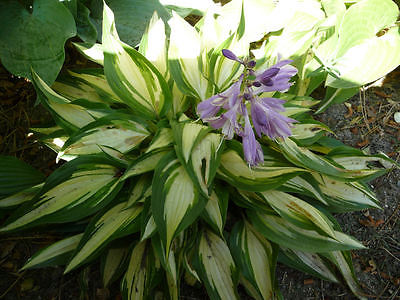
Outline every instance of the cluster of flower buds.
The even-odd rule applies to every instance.
[[[223,92],[215,95],[199,104],[197,108],[199,114],[202,120],[209,123],[213,127],[217,129],[222,128],[222,132],[226,139],[232,139],[235,133],[242,138],[244,154],[246,160],[251,167],[264,162],[263,152],[261,146],[255,137],[253,126],[259,138],[263,133],[272,139],[280,137],[287,137],[291,135],[291,128],[296,120],[284,116],[280,113],[285,110],[283,106],[284,100],[267,97],[262,98],[258,96],[265,92],[279,91],[282,92],[287,91],[292,84],[288,80],[297,73],[297,69],[289,64],[292,60],[285,60],[279,61],[274,65],[263,71],[258,71],[254,70],[256,63],[254,60],[245,59],[243,60],[239,58],[230,50],[225,49],[221,51],[226,58],[236,61],[244,66],[244,71],[236,82]],[[248,110],[248,104],[250,105],[252,126],[250,120]]]

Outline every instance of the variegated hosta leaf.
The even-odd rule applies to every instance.
[[[122,178],[124,180],[130,177],[145,173],[151,171],[153,171],[162,158],[170,151],[167,150],[165,151],[153,151],[153,152],[141,155],[140,157],[133,161],[124,174]]]
[[[81,54],[83,55],[88,59],[100,65],[104,65],[104,57],[102,45],[97,43],[93,44],[93,45],[89,43],[72,43]]]
[[[173,78],[180,90],[182,90],[185,94],[190,95],[198,99],[205,100],[208,86],[208,81],[205,77],[202,69],[201,42],[200,36],[196,29],[194,28],[182,18],[174,12],[173,13],[172,18],[169,19],[168,23],[171,29],[170,40],[168,52],[168,59],[170,71]]]
[[[273,254],[273,249],[270,243],[261,235],[247,222],[241,222],[236,224],[232,231],[230,238],[230,248],[235,261],[243,276],[249,284],[253,285],[253,289],[249,289],[249,292],[253,291],[257,293],[252,296],[258,299],[272,299],[274,294],[274,268],[276,255]]]
[[[216,187],[212,192],[208,199],[203,215],[204,218],[216,232],[219,232],[220,236],[223,237],[223,233],[226,217],[228,205],[228,199],[229,195],[227,191],[221,187]]]
[[[152,177],[150,174],[146,174],[139,177],[135,183],[134,181],[134,186],[128,197],[128,201],[127,205],[128,207],[138,202],[142,202],[147,198],[151,196],[152,186],[151,188],[152,181]]]
[[[220,134],[208,133],[209,128],[195,123],[178,123],[173,125],[174,136],[176,144],[176,151],[182,163],[185,167],[191,177],[197,184],[204,196],[208,197],[209,193],[209,189],[212,183],[216,173],[223,148],[222,146],[223,138]]]
[[[282,152],[288,160],[294,164],[305,168],[314,171],[337,178],[343,181],[348,180],[364,179],[374,175],[381,170],[347,170],[329,161],[323,157],[315,154],[306,148],[297,146],[295,142],[288,138],[284,139],[277,142]]]
[[[122,202],[105,212],[104,214],[97,217],[89,224],[81,241],[73,257],[66,268],[65,272],[68,272],[81,265],[89,260],[114,239],[133,233],[138,229],[138,217],[143,209],[142,205],[127,207],[127,202]]]
[[[54,91],[34,72],[32,72],[33,81],[40,96],[41,92],[41,100],[45,101],[44,105],[45,104],[52,114],[57,124],[64,129],[70,132],[75,131],[96,120],[95,119],[104,115],[104,114],[95,111],[91,111],[86,109],[81,106],[73,104],[66,98],[58,94]]]
[[[129,252],[129,248],[126,246],[121,246],[119,247],[113,247],[108,250],[106,255],[104,261],[102,261],[102,276],[103,284],[106,288],[115,278],[116,280],[119,274],[120,275],[122,271],[126,269],[126,262]]]
[[[72,253],[77,247],[84,233],[82,233],[64,239],[54,243],[51,245],[39,251],[32,256],[21,269],[21,271],[26,269],[33,268],[58,265],[66,263],[70,257]]]
[[[151,215],[147,221],[145,228],[142,235],[141,240],[142,241],[149,238],[154,235],[157,231],[157,226],[154,220],[154,217]]]
[[[20,192],[7,197],[0,200],[0,208],[9,208],[29,201],[33,199],[43,186],[43,183],[36,185],[27,189],[25,189]]]
[[[359,210],[367,208],[380,208],[379,201],[376,197],[373,191],[372,191],[367,187],[359,182],[350,182],[346,183],[317,173],[313,173],[314,178],[319,182],[319,187],[321,191],[325,196],[326,201],[330,210],[339,212],[355,210]]]
[[[236,187],[244,190],[255,191],[263,191],[275,188],[281,185],[288,180],[298,175],[306,170],[300,168],[294,167],[270,166],[259,165],[252,168],[250,168],[241,156],[235,150],[229,150],[222,154],[218,174],[223,180]]]
[[[318,200],[324,204],[329,205],[319,187],[318,183],[312,176],[308,174],[308,176],[303,178],[302,176],[298,176],[291,179],[284,183],[279,189],[289,192],[297,193],[312,197]]]
[[[268,239],[276,243],[285,247],[307,252],[325,252],[338,250],[361,249],[365,248],[363,245],[351,237],[339,231],[334,231],[335,235],[335,239],[321,234],[314,230],[306,230],[295,225],[278,216],[271,214],[252,211],[248,211],[249,218],[252,222],[256,229]]]
[[[150,133],[139,122],[127,119],[127,116],[119,115],[114,117],[110,115],[91,123],[84,127],[73,135],[66,141],[58,157],[62,157],[64,155],[79,155],[101,153],[102,149],[100,146],[110,147],[122,153],[126,153],[139,145]]]
[[[172,145],[174,141],[173,137],[173,133],[171,129],[169,128],[161,128],[156,134],[152,140],[150,145],[146,151],[146,153],[148,153],[159,149],[168,147]]]
[[[172,152],[163,157],[156,167],[153,179],[151,209],[167,255],[169,251],[172,239],[180,232],[188,226],[192,224],[195,219],[201,214],[205,205],[205,199],[199,193],[195,184],[179,161]]]
[[[84,164],[80,169],[76,170],[71,174],[68,170],[69,166],[73,170],[73,166],[80,162],[75,160],[60,168],[50,176],[47,182],[40,193],[37,197],[37,201],[29,207],[29,211],[15,219],[11,219],[0,231],[8,231],[39,224],[40,223],[52,223],[71,222],[77,220],[94,213],[109,203],[121,186],[119,178],[116,177],[117,169],[111,166],[92,163],[85,167]]]
[[[348,252],[336,251],[331,252],[322,254],[333,262],[338,268],[346,282],[349,287],[354,294],[360,299],[366,300],[367,298],[361,289],[357,281],[353,268],[350,253]]]
[[[103,34],[102,38],[104,53],[104,66],[105,74],[110,85],[114,92],[128,105],[132,108],[135,113],[149,119],[159,116],[164,116],[170,108],[172,104],[172,97],[167,83],[155,66],[154,66],[141,54],[134,49],[120,41],[115,27],[114,16],[111,10],[104,4],[103,17]]]
[[[218,299],[222,300],[227,299],[239,299],[236,291],[237,277],[237,271],[229,249],[224,240],[209,230],[204,230],[199,238],[198,246],[194,263],[197,272],[200,278],[206,287],[210,299]]]
[[[337,283],[339,282],[335,275],[335,271],[321,256],[316,253],[312,253],[291,249],[284,247],[280,247],[280,252],[278,258],[279,261],[291,267],[310,274],[316,276],[325,280],[328,280]]]
[[[154,65],[155,65],[162,75],[166,77],[168,68],[167,63],[167,57],[166,38],[164,21],[159,17],[156,11],[155,11],[143,36],[139,47],[139,51]]]
[[[151,286],[150,284],[155,274],[156,268],[156,263],[155,259],[151,245],[148,241],[140,241],[134,248],[131,255],[127,270],[122,280],[121,287],[122,292],[124,299],[131,300],[138,300],[147,299],[151,292]]]
[[[69,100],[86,99],[92,102],[99,103],[111,104],[116,102],[119,103],[123,102],[112,90],[105,77],[102,69],[89,69],[85,70],[81,70],[69,71],[67,75],[59,78],[51,87],[58,93],[69,99]]]
[[[310,230],[320,230],[326,235],[336,240],[334,229],[325,215],[316,208],[304,201],[287,193],[274,190],[269,190],[264,192],[260,193],[265,200],[281,217],[294,224],[302,228]]]
[[[328,132],[333,133],[327,126],[322,123],[317,122],[313,122],[311,123],[306,123],[294,124],[294,126],[292,129],[292,133],[291,137],[295,138],[298,141],[303,145],[307,146],[312,144],[325,134],[325,132]]]

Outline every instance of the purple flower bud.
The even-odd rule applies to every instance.
[[[238,61],[236,62],[243,63],[243,61],[236,56],[233,52],[227,49],[223,49],[222,52],[223,55],[227,58],[231,60]]]
[[[258,87],[262,86],[261,85],[261,83],[257,81],[255,81],[254,83],[253,81],[253,86]]]
[[[252,60],[248,62],[247,63],[247,67],[250,68],[254,68],[256,64],[256,61]]]

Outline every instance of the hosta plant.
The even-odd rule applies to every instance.
[[[101,260],[104,285],[120,279],[124,299],[152,299],[159,297],[178,299],[182,282],[192,285],[203,285],[211,299],[239,299],[237,288],[240,283],[255,300],[281,298],[274,273],[277,261],[335,283],[344,280],[355,295],[362,298],[352,266],[349,250],[366,248],[360,242],[342,232],[332,213],[379,207],[378,201],[365,182],[386,172],[380,165],[390,166],[394,163],[383,154],[371,155],[344,145],[329,136],[329,128],[311,117],[309,113],[318,102],[306,94],[325,80],[338,95],[342,89],[365,84],[341,76],[335,65],[329,67],[310,52],[272,54],[284,44],[287,27],[283,24],[260,28],[247,11],[254,8],[235,0],[232,5],[240,4],[237,25],[233,30],[228,25],[232,12],[231,6],[212,6],[194,28],[174,12],[167,25],[155,14],[152,18],[137,50],[120,41],[111,9],[104,7],[102,44],[90,49],[77,45],[82,52],[103,67],[89,70],[71,70],[50,87],[32,70],[33,81],[41,101],[54,117],[55,127],[34,129],[44,143],[58,153],[57,160],[67,161],[44,180],[36,171],[9,158],[2,158],[1,184],[8,187],[0,201],[0,208],[17,208],[0,229],[2,233],[61,223],[73,233],[35,254],[22,269],[65,264],[65,273]],[[355,6],[372,5],[376,1],[361,1],[347,9],[342,1],[322,1],[326,5],[318,8],[333,13],[328,3],[336,3],[344,9],[341,23]],[[316,36],[321,44],[337,34],[334,21],[330,33],[314,30],[309,40]],[[252,43],[270,31],[276,32],[261,45]],[[287,16],[288,21],[306,15],[303,10]],[[321,15],[313,25],[316,29],[326,20]],[[317,63],[311,74],[305,66]],[[293,36],[289,34],[285,41],[290,44]]]

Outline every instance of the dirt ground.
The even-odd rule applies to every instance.
[[[353,252],[353,259],[357,276],[364,291],[369,299],[400,299],[400,170],[394,170],[370,183],[381,202],[382,210],[370,210],[336,215],[345,232],[356,237],[369,249]],[[33,300],[38,299],[121,299],[118,283],[105,290],[101,285],[99,269],[96,265],[82,271],[77,271],[63,276],[63,268],[48,268],[18,272],[28,258],[39,249],[60,238],[53,233],[24,232],[23,234],[0,236],[0,299],[12,300],[17,299]],[[386,79],[382,87],[369,88],[366,92],[356,96],[346,103],[333,106],[316,118],[327,124],[337,134],[337,138],[347,144],[373,153],[384,152],[397,161],[400,157],[400,125],[393,120],[394,113],[400,111],[400,70],[391,73]],[[34,137],[29,135],[29,128],[48,122],[51,118],[44,109],[35,105],[36,97],[32,85],[26,80],[13,77],[0,64],[0,155],[14,155],[49,175],[55,167],[55,154],[35,141]],[[355,299],[345,285],[331,284],[278,264],[277,274],[281,291],[285,299]],[[206,299],[205,291],[182,287],[181,299]],[[67,58],[67,64],[83,64],[80,58],[70,54]],[[2,218],[0,211],[0,223]]]

